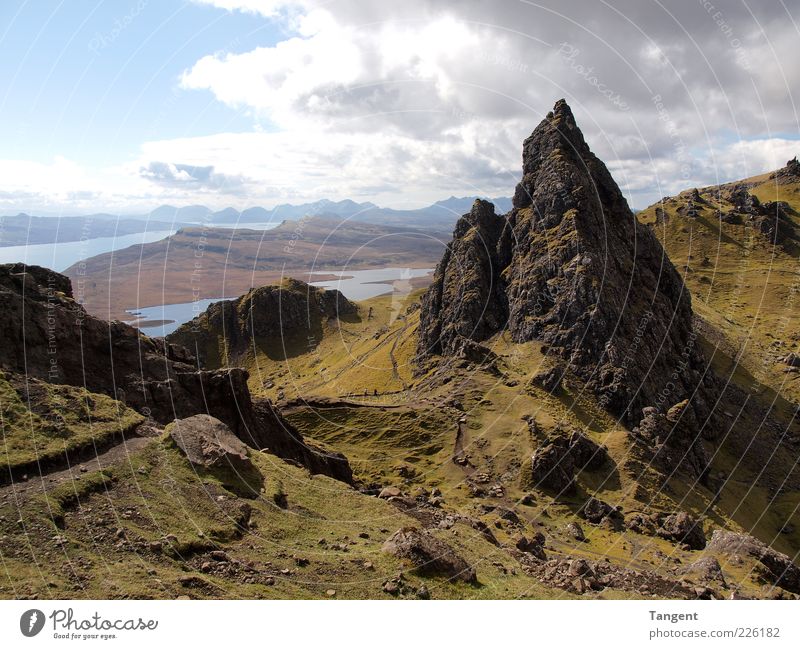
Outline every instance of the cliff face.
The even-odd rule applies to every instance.
[[[302,437],[266,400],[253,402],[247,384],[248,372],[240,368],[209,371],[199,371],[195,357],[183,347],[147,337],[133,327],[119,321],[107,322],[91,316],[74,300],[70,279],[47,269],[19,264],[0,265],[0,309],[5,315],[0,321],[0,368],[53,383],[79,386],[114,398],[163,424],[197,414],[210,414],[227,424],[242,441],[257,449],[267,448],[277,455],[301,462],[311,470],[349,481],[352,476],[346,459],[339,455],[327,455],[303,443]]]
[[[705,389],[695,390],[701,384],[704,367],[692,326],[692,310],[688,291],[652,231],[638,222],[604,164],[590,151],[566,102],[561,99],[523,144],[523,178],[515,190],[513,210],[504,216],[495,215],[491,205],[479,201],[457,224],[452,244],[438,266],[433,284],[423,299],[418,353],[423,357],[430,354],[452,355],[464,346],[464,340],[479,342],[506,328],[516,342],[536,340],[547,342],[551,352],[563,358],[609,410],[632,424],[639,422],[643,407],[653,406],[663,412],[688,397],[701,425],[709,411]]]
[[[300,342],[306,346],[306,351],[322,338],[324,322],[357,314],[357,307],[346,299],[339,290],[326,290],[289,278],[280,285],[271,285],[252,289],[238,299],[213,303],[206,311],[167,336],[169,343],[183,346],[198,354],[204,366],[217,367],[235,363],[237,358],[263,341],[272,346],[285,347],[291,343]]]

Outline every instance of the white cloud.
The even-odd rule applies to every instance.
[[[194,0],[223,10],[255,13],[287,34],[275,44],[240,53],[206,54],[182,73],[179,84],[186,93],[196,96],[199,114],[210,98],[253,116],[254,131],[145,142],[136,160],[88,175],[76,169],[52,169],[60,180],[48,187],[49,171],[10,162],[9,171],[18,175],[19,194],[37,192],[63,198],[73,186],[131,202],[273,203],[279,200],[353,197],[396,206],[417,205],[453,193],[511,194],[519,171],[521,143],[558,98],[567,97],[592,148],[605,161],[637,207],[690,186],[730,180],[781,166],[798,148],[788,135],[800,130],[792,92],[800,83],[800,61],[795,54],[797,33],[782,4],[725,5],[723,27],[697,3],[676,3],[668,14],[658,3],[617,0],[613,4],[541,0],[537,4],[407,0],[403,4],[353,0],[313,3],[302,0]]]
[[[240,11],[248,13],[259,14],[266,17],[271,17],[279,13],[280,10],[288,7],[301,5],[301,2],[294,0],[192,0],[197,4],[212,6],[229,11]]]

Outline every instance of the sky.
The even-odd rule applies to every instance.
[[[2,0],[0,14],[0,213],[141,213],[162,204],[204,204],[216,209],[346,198],[397,208],[417,208],[451,195],[511,195],[520,175],[522,142],[560,97],[566,98],[591,148],[604,160],[634,209],[687,188],[729,181],[776,169],[800,152],[800,2],[785,0],[597,0],[589,1],[465,0],[296,0]]]

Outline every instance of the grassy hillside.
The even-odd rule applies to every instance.
[[[85,452],[102,448],[114,439],[132,431],[144,418],[139,414],[105,395],[95,394],[79,388],[63,385],[53,385],[46,382],[13,374],[0,372],[0,425],[3,443],[0,447],[0,484],[7,482],[10,474],[18,477],[26,472],[38,473],[40,468],[56,465],[68,457],[76,457]]]
[[[800,249],[797,242],[800,229],[800,178],[786,173],[774,172],[736,183],[687,191],[649,207],[638,215],[643,222],[651,224],[666,249],[671,260],[682,273],[692,294],[694,311],[716,331],[709,331],[709,345],[723,349],[725,354],[736,361],[736,372],[743,381],[750,377],[777,395],[775,407],[784,408],[781,397],[800,402],[800,372],[781,361],[791,353],[800,350],[800,312],[797,301],[800,284]],[[761,230],[757,221],[749,214],[738,209],[732,193],[744,191],[757,198],[762,207],[772,201],[782,201],[786,204],[778,216],[775,209],[764,208],[773,222],[779,223],[785,235],[780,242]]]
[[[152,598],[415,598],[423,584],[432,597],[485,598],[526,597],[558,597],[558,593],[520,571],[511,574],[492,563],[500,557],[508,565],[508,556],[463,524],[438,534],[477,568],[480,583],[455,585],[435,576],[420,577],[402,561],[380,551],[383,540],[398,528],[416,523],[385,501],[365,495],[324,476],[309,476],[305,471],[264,454],[252,453],[260,484],[246,498],[225,473],[198,473],[164,436],[130,457],[130,462],[64,484],[45,494],[28,499],[21,517],[11,504],[0,504],[0,553],[8,579],[0,579],[0,597]],[[397,594],[386,592],[383,585],[391,579],[401,584]]]

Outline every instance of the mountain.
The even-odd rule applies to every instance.
[[[200,205],[196,205],[180,207],[176,207],[168,205],[163,205],[148,213],[147,217],[153,219],[171,222],[175,221],[180,222],[195,222],[208,220],[213,213],[208,207]]]
[[[410,210],[396,210],[388,208],[376,208],[365,210],[351,217],[356,220],[399,226],[440,229],[450,229],[462,213],[468,210],[477,197],[463,197],[459,198],[452,196],[450,198],[437,202],[427,207]],[[493,202],[499,210],[508,210],[511,206],[511,199],[499,197],[492,199],[486,199]]]
[[[265,222],[271,220],[271,212],[261,207],[250,207],[252,208],[247,208],[241,212],[240,217],[241,221],[245,223],[258,222]]]
[[[797,215],[795,165],[729,186],[691,190],[633,215],[602,161],[592,153],[567,104],[561,100],[523,143],[521,181],[506,213],[480,198],[439,236],[449,245],[425,248],[432,232],[318,216],[286,222],[271,232],[188,227],[169,240],[96,259],[74,280],[34,267],[0,266],[0,409],[5,439],[0,451],[0,553],[13,582],[0,582],[0,595],[12,597],[227,597],[685,599],[800,599],[800,412],[795,230]],[[97,309],[141,293],[168,300],[167,290],[224,290],[243,285],[239,298],[215,303],[164,341],[88,314],[74,299],[86,293]],[[435,254],[438,267],[431,287],[387,294],[356,303],[288,277],[293,264],[304,278],[312,264],[405,264]]]
[[[637,215],[658,237],[692,293],[696,321],[712,342],[736,358],[737,371],[747,373],[779,394],[800,403],[800,377],[792,364],[793,354],[800,352],[800,315],[796,308],[796,272],[800,251],[800,165],[793,158],[782,169],[741,180],[716,186],[688,189],[674,197],[666,197]],[[792,407],[779,399],[775,406],[790,412]]]
[[[296,205],[288,204],[280,204],[270,210],[260,207],[251,207],[240,212],[232,208],[213,213],[211,221],[220,224],[246,224],[252,222],[280,222],[284,220],[295,220],[310,216],[321,216],[346,218],[377,207],[372,203],[357,203],[348,199],[336,202],[324,199],[315,202]]]
[[[444,211],[448,211],[455,215],[462,215],[470,210],[475,200],[479,198],[487,201],[493,204],[497,213],[505,213],[511,210],[512,206],[512,199],[504,197],[489,198],[480,196],[460,197],[451,196],[450,198],[438,201],[429,207],[438,208]]]
[[[541,340],[581,378],[611,412],[634,424],[645,406],[671,406],[692,396],[693,415],[704,421],[709,414],[707,402],[715,393],[702,382],[704,363],[695,346],[690,295],[652,231],[638,223],[604,164],[590,151],[567,104],[562,99],[523,145],[523,177],[515,193],[512,210],[505,216],[497,216],[491,204],[476,200],[470,213],[457,223],[453,242],[437,269],[433,284],[422,305],[419,353],[458,355],[466,341],[481,342],[506,328],[515,342]],[[677,358],[685,361],[683,370],[671,380],[668,394],[662,394]]]
[[[106,214],[97,214],[84,217],[51,217],[33,216],[23,213],[12,216],[0,216],[0,247],[71,242],[102,237],[117,237],[149,231],[168,230],[174,228],[174,223],[151,220],[147,221],[131,218],[123,218]]]
[[[13,228],[11,235],[5,235],[0,245],[20,245],[25,243],[15,231],[21,231],[23,218],[34,219],[32,226],[36,240],[30,243],[45,243],[49,232],[60,222],[71,233],[78,229],[78,223],[91,223],[93,231],[106,232],[113,226],[108,222],[119,224],[121,234],[129,234],[143,231],[142,222],[149,222],[148,229],[185,224],[246,225],[256,223],[279,223],[285,220],[297,220],[310,216],[354,220],[381,225],[438,229],[451,227],[460,215],[469,209],[476,197],[449,197],[426,207],[407,210],[398,210],[380,207],[370,202],[359,203],[348,199],[337,201],[325,199],[309,203],[297,204],[280,204],[271,209],[255,206],[240,210],[230,207],[215,211],[203,205],[177,207],[165,204],[145,214],[133,214],[122,217],[111,214],[96,214],[64,218],[54,217],[30,217],[24,214],[0,217],[6,223]],[[503,213],[511,208],[511,198],[497,197],[489,200],[495,203],[497,209]],[[81,235],[64,234],[59,241],[77,241]],[[92,234],[92,236],[114,236],[107,234]]]

